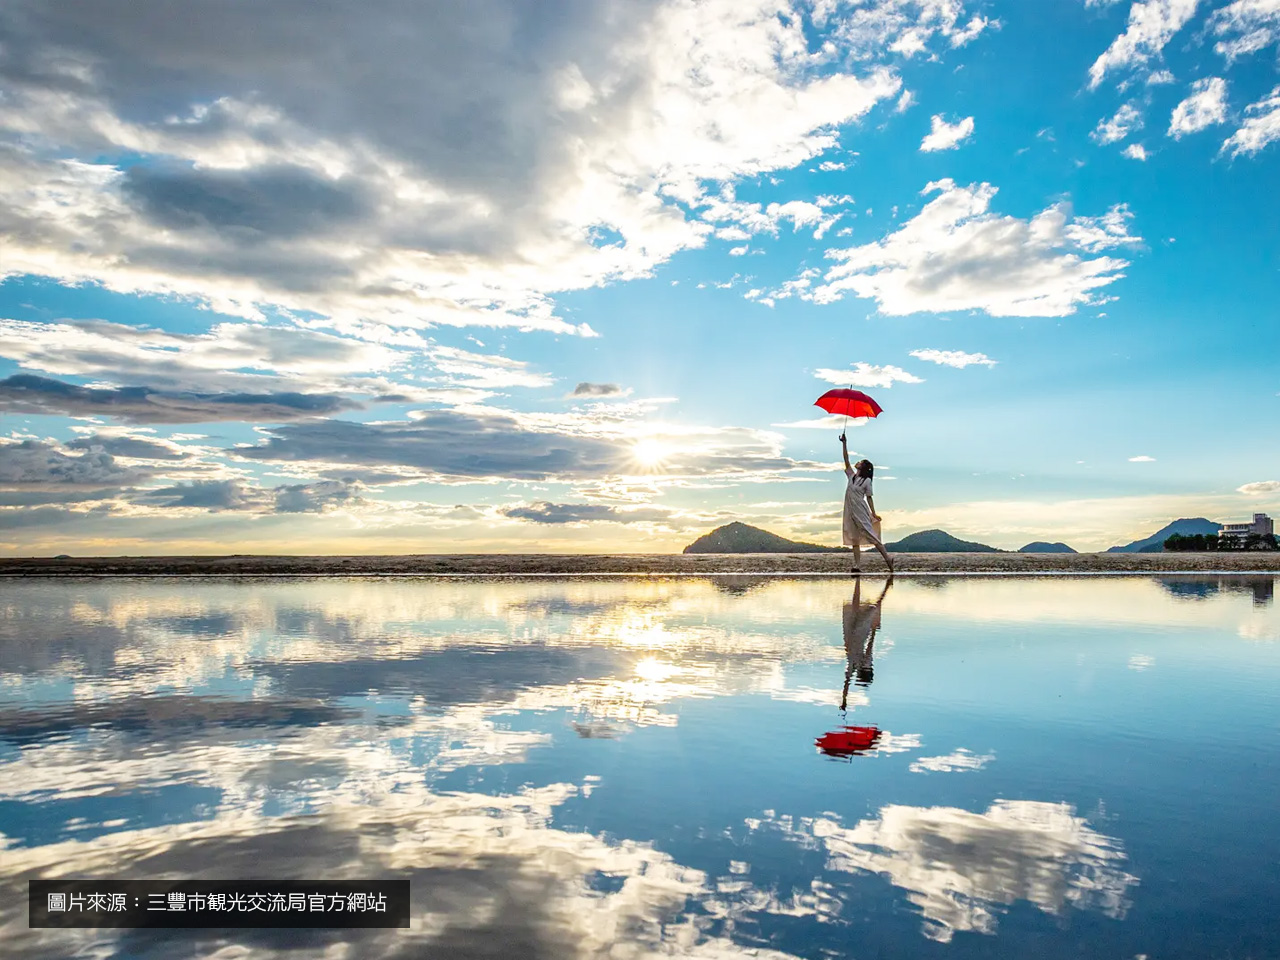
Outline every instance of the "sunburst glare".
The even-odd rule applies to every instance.
[[[662,467],[674,451],[671,445],[662,439],[654,437],[644,437],[636,442],[631,449],[632,459],[643,468],[650,471],[655,471]]]

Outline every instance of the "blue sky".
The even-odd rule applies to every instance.
[[[180,21],[158,0],[117,6],[17,0],[0,15],[0,277],[0,550],[8,553],[670,551],[735,518],[801,539],[834,543],[843,481],[834,425],[811,404],[828,387],[854,383],[881,401],[884,416],[850,429],[852,448],[878,463],[876,500],[890,538],[933,526],[1010,549],[1040,538],[1094,550],[1145,535],[1178,515],[1233,519],[1280,508],[1277,249],[1280,244],[1280,0],[1012,3],[937,0],[474,3],[193,3]]]

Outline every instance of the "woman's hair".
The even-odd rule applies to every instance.
[[[874,467],[871,461],[863,458],[854,465],[855,472],[860,477],[871,479],[874,473]]]

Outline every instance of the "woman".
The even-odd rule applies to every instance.
[[[894,569],[893,563],[883,543],[875,531],[881,518],[875,513],[872,491],[873,464],[865,458],[852,467],[849,460],[846,435],[842,433],[839,438],[841,443],[845,470],[848,480],[843,509],[843,544],[854,549],[855,563],[851,573],[860,574],[860,561],[862,542],[869,542],[875,547],[884,559],[891,576]]]

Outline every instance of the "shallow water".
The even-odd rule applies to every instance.
[[[742,578],[563,580],[162,580],[6,581],[0,599],[0,952],[19,956],[646,957],[1280,957],[1280,822],[1280,614],[1271,577],[1176,578],[901,578],[880,601],[883,580]],[[414,919],[410,931],[28,930],[26,881],[37,877],[356,878],[409,876]]]

